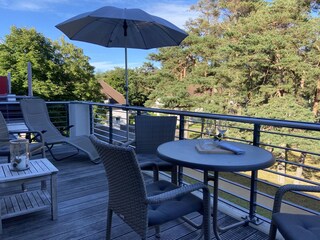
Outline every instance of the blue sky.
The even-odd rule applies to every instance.
[[[55,27],[55,25],[81,13],[95,10],[103,6],[113,6],[123,8],[140,8],[149,13],[166,19],[184,30],[185,21],[195,16],[195,13],[190,11],[190,6],[196,3],[198,0],[160,0],[156,1],[152,0],[0,0],[0,41],[3,41],[5,35],[10,34],[10,27],[14,25],[18,27],[34,28],[45,36],[53,40],[56,40],[65,35]],[[96,71],[103,71],[112,69],[117,66],[124,67],[124,49],[118,48],[106,48],[93,44],[70,40],[65,36],[68,41],[84,50],[84,54],[90,57],[90,64],[96,67]],[[128,49],[128,64],[129,68],[133,68],[141,66],[146,60],[148,54],[157,50],[146,50]]]

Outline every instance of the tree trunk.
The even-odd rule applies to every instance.
[[[286,174],[286,167],[287,167],[285,162],[279,162],[277,168],[277,172],[278,172],[282,174]],[[287,162],[288,160],[288,150],[289,146],[290,145],[286,144],[286,148],[284,154],[281,154],[281,158]],[[280,185],[281,183],[281,185],[285,184],[286,177],[282,175],[278,175],[278,181]]]
[[[320,79],[318,79],[317,84],[317,85],[314,98],[313,108],[312,112],[313,111],[314,116],[317,116],[318,114],[319,107],[320,95]]]
[[[302,178],[303,168],[302,166],[297,166],[296,173],[296,177],[298,178]],[[302,152],[299,158],[298,163],[300,164],[304,164],[305,160],[307,154],[303,152]],[[300,184],[300,181],[298,180],[294,180],[294,184]]]

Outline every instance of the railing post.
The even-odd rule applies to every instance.
[[[180,115],[179,122],[179,140],[183,140],[184,138],[184,116],[182,115]],[[179,165],[178,168],[178,182],[179,186],[181,186],[183,182],[183,167]]]
[[[258,219],[256,219],[256,215],[257,199],[257,187],[258,171],[252,171],[251,174],[251,178],[250,197],[249,216],[250,223],[251,222],[258,223]],[[260,133],[261,125],[259,124],[254,124],[253,137],[253,145],[255,146],[259,146],[260,144]]]
[[[184,116],[182,115],[180,115],[179,124],[179,140],[183,140],[184,138]]]
[[[91,118],[89,105],[84,104],[80,103],[69,103],[69,113],[68,111],[70,125],[74,125],[73,126],[70,130],[70,136],[72,137],[74,136],[87,135],[87,136],[91,134]]]
[[[91,105],[89,105],[89,112],[90,120],[89,118],[90,124],[90,134],[93,134],[94,128],[94,117],[93,106]]]
[[[112,144],[113,140],[113,110],[111,106],[109,108],[109,143]]]

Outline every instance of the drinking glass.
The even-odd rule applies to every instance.
[[[206,120],[205,124],[205,128],[206,136],[207,134],[210,139],[214,131],[214,124],[213,120]]]
[[[216,123],[216,128],[217,126],[219,140],[222,140],[223,139],[228,127],[227,121],[223,120],[217,120]]]

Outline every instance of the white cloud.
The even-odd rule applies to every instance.
[[[110,70],[112,70],[117,67],[122,68],[126,67],[125,66],[125,63],[114,63],[110,61],[97,61],[95,62],[90,62],[91,65],[95,67],[95,72],[104,72]],[[128,68],[135,68],[141,66],[141,62],[128,62]]]
[[[27,0],[29,1],[21,0],[0,0],[0,8],[11,9],[9,10],[28,11],[35,11],[50,10],[54,4],[63,4],[68,3],[73,1],[69,0]]]
[[[152,0],[147,0],[143,1],[139,0],[132,0],[128,2],[127,0],[80,0],[76,1],[72,0],[0,0],[0,8],[13,10],[18,11],[30,11],[37,12],[41,11],[54,12],[57,14],[62,14],[61,9],[66,15],[66,12],[70,12],[70,14],[74,15],[71,10],[82,9],[87,6],[93,10],[102,6],[111,5],[120,7],[137,8],[141,8],[149,13],[163,18],[173,23],[179,27],[183,28],[185,23],[189,18],[193,16],[193,13],[189,11],[191,5],[190,1],[183,0],[179,1],[175,1],[159,0],[159,2],[155,2]],[[60,8],[63,7],[63,10]]]
[[[175,3],[171,2],[173,3],[157,3],[153,4],[146,9],[147,12],[153,15],[155,15],[165,19],[171,22],[177,26],[181,28],[184,28],[186,21],[190,19],[195,17],[195,13],[190,11],[190,4],[183,3],[183,2],[179,3]]]

